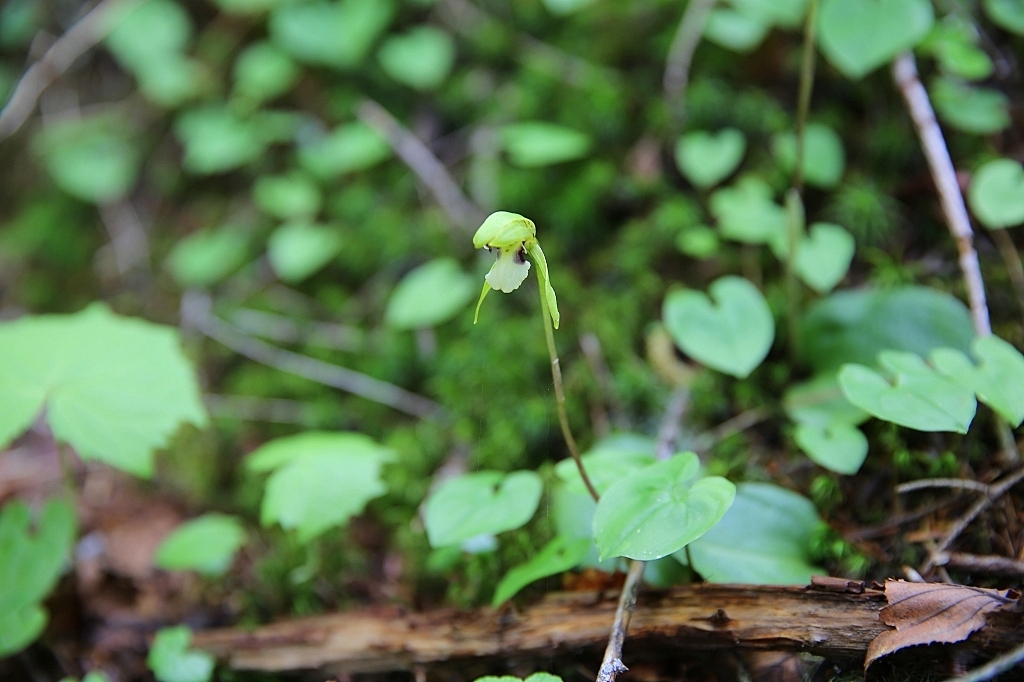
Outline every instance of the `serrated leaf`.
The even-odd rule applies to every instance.
[[[430,545],[436,548],[460,543],[481,535],[498,533],[519,528],[528,522],[537,509],[543,487],[540,477],[532,471],[518,471],[507,474],[497,471],[481,471],[452,478],[441,484],[428,498],[424,507],[424,521]]]
[[[952,349],[936,349],[930,356],[930,362],[939,371],[975,393],[980,400],[994,409],[1015,428],[1024,420],[1024,356],[1012,345],[993,335],[974,340],[972,347],[973,354],[980,360],[980,365],[975,365],[962,352]]]
[[[147,664],[159,682],[207,682],[211,679],[215,663],[214,657],[204,652],[189,649],[192,635],[187,626],[178,626],[170,628],[163,628],[157,632],[147,658]]]
[[[912,353],[897,351],[882,351],[878,357],[879,364],[895,377],[892,384],[876,371],[862,365],[848,364],[840,370],[839,381],[845,396],[849,401],[877,418],[922,431],[951,431],[966,433],[975,414],[976,404],[974,393],[931,368],[918,356]]]
[[[500,139],[513,164],[525,168],[542,167],[577,159],[586,155],[591,148],[591,140],[586,134],[560,125],[537,121],[529,121],[503,126],[500,131]]]
[[[766,483],[742,483],[737,488],[733,504],[718,523],[702,536],[689,544],[690,564],[707,581],[715,583],[786,584],[807,585],[812,576],[827,573],[810,562],[810,546],[813,536],[821,521],[812,502],[800,495],[784,488]]]
[[[804,169],[804,179],[808,185],[829,189],[835,187],[841,179],[845,166],[845,154],[840,137],[832,128],[824,124],[812,122],[807,125],[805,130]],[[796,165],[796,140],[794,132],[777,134],[773,139],[772,150],[781,167],[788,173],[792,173]]]
[[[385,72],[396,81],[421,91],[428,91],[436,89],[444,82],[451,70],[455,57],[455,43],[446,32],[431,26],[418,26],[404,34],[390,37],[381,47],[378,53],[378,59]]]
[[[594,536],[602,558],[624,556],[632,559],[651,560],[672,554],[704,534],[721,519],[732,503],[736,487],[726,479],[714,476],[699,478],[700,464],[696,454],[684,452],[670,459],[639,469],[610,487],[599,499],[593,522]]]
[[[1024,168],[1021,164],[1009,159],[997,159],[982,166],[973,176],[968,194],[968,199],[972,212],[989,229],[1001,229],[1024,222]]]
[[[176,329],[115,315],[102,304],[95,304],[76,314],[26,317],[0,326],[0,417],[0,444],[6,444],[29,427],[45,406],[47,421],[57,439],[71,444],[83,459],[94,459],[146,478],[153,472],[153,450],[164,446],[182,422],[203,426],[207,419],[193,371],[181,350]]]
[[[663,322],[676,344],[687,354],[702,364],[740,378],[748,376],[767,356],[774,338],[774,321],[764,297],[747,279],[727,275],[709,285],[709,296],[701,292],[685,290],[670,293],[663,305]]]
[[[570,570],[584,558],[591,545],[589,538],[572,538],[558,535],[527,562],[510,569],[498,584],[491,605],[496,608],[513,597],[522,589],[535,581]]]
[[[746,145],[746,138],[740,130],[733,128],[727,128],[713,134],[706,131],[696,131],[688,133],[679,139],[675,148],[675,156],[678,167],[690,182],[697,187],[704,189],[714,186],[732,174],[742,161]]]
[[[362,122],[354,122],[340,126],[329,134],[303,143],[299,150],[299,163],[307,170],[322,180],[329,180],[343,174],[368,169],[391,156],[392,151],[386,140],[378,133]]]
[[[194,570],[209,575],[221,575],[228,570],[236,552],[246,541],[245,530],[237,518],[217,513],[210,513],[189,521],[177,527],[160,545],[155,556],[155,565],[166,570]]]
[[[385,321],[392,327],[405,330],[432,327],[443,323],[453,318],[470,303],[476,292],[475,278],[463,272],[457,261],[451,258],[438,258],[418,267],[408,273],[396,286],[389,299],[385,312]]]
[[[801,241],[797,249],[794,263],[795,269],[800,279],[817,292],[823,294],[829,292],[845,277],[853,258],[855,250],[855,241],[852,235],[840,226],[828,223],[815,223],[810,226],[808,233]]]
[[[332,227],[299,221],[287,224],[274,231],[269,238],[267,246],[269,260],[274,270],[283,281],[291,283],[300,282],[314,274],[325,266],[341,251],[343,240],[341,233]]]
[[[246,262],[249,256],[249,240],[246,234],[237,228],[226,226],[211,230],[202,230],[189,235],[175,244],[168,256],[167,267],[180,286],[187,287],[209,287],[224,280]]]
[[[850,79],[858,79],[893,59],[900,53],[913,47],[927,35],[934,21],[934,11],[929,0],[823,0],[818,17],[819,44],[827,59]]]

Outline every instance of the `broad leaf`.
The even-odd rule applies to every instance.
[[[257,205],[267,213],[282,220],[308,218],[316,215],[320,209],[322,198],[319,187],[301,173],[275,176],[262,176],[256,182],[253,188],[253,197]]]
[[[500,131],[501,141],[513,164],[525,168],[542,167],[577,159],[586,155],[590,149],[591,143],[589,136],[578,131],[555,124],[537,121],[529,121],[503,126]]]
[[[161,544],[155,556],[155,565],[166,570],[194,570],[209,575],[221,575],[229,569],[236,552],[246,541],[245,530],[236,517],[215,513],[209,513],[185,523],[175,529]]]
[[[176,329],[115,315],[98,303],[74,315],[32,316],[0,324],[0,381],[0,444],[6,444],[26,430],[45,407],[46,417],[55,437],[72,445],[83,459],[95,459],[140,476],[151,476],[153,469],[153,450],[164,446],[182,422],[205,425],[206,417],[193,371],[181,351]]]
[[[786,413],[797,425],[794,435],[795,442],[814,462],[830,470],[846,474],[856,473],[866,457],[868,450],[867,438],[855,427],[870,416],[846,400],[834,375],[824,374],[805,383],[791,387],[784,396],[783,403]]]
[[[220,282],[230,275],[249,259],[249,239],[241,229],[226,226],[211,230],[202,230],[189,235],[175,243],[167,259],[167,266],[176,281],[183,287],[209,287]]]
[[[629,434],[616,434],[599,442],[590,450],[580,457],[589,478],[599,494],[633,470],[644,467],[655,462],[654,451],[655,443],[646,437]],[[587,493],[574,459],[568,458],[557,463],[555,469],[556,475],[573,491]]]
[[[1003,93],[997,90],[969,85],[949,77],[938,77],[931,85],[930,92],[937,113],[944,122],[961,131],[978,135],[988,135],[1007,128],[1011,122],[1008,109],[1010,101]]]
[[[839,373],[839,381],[845,396],[849,401],[877,418],[922,431],[951,431],[966,433],[976,411],[976,402],[974,393],[931,368],[918,356],[912,353],[897,351],[882,351],[878,357],[879,364],[895,378],[892,384],[875,371],[862,365],[850,364],[844,366]]]
[[[849,78],[858,79],[893,59],[900,53],[913,47],[927,35],[934,21],[934,12],[930,0],[823,0],[818,19],[819,44],[828,60]]]
[[[663,321],[674,341],[688,355],[711,368],[742,378],[748,376],[766,357],[774,339],[774,321],[764,297],[749,281],[739,277],[727,276],[714,281],[709,288],[710,297],[700,292],[685,290],[672,292],[665,300],[663,308]]]
[[[835,187],[841,179],[845,166],[845,155],[839,135],[829,126],[819,123],[809,123],[805,129],[804,168],[804,179],[808,185],[829,189]],[[781,167],[788,173],[793,173],[796,166],[796,140],[794,132],[777,134],[773,140],[772,150]]]
[[[392,0],[342,0],[338,2],[318,1],[309,3],[285,3],[272,12],[268,22],[269,33],[273,41],[301,62],[343,69],[353,68],[361,62],[378,36],[390,22],[395,10]]]
[[[951,378],[965,388],[977,394],[977,398],[994,409],[1015,428],[1024,421],[1024,356],[1010,344],[994,335],[974,340],[972,347],[973,354],[980,360],[980,365],[975,365],[962,352],[951,349],[936,349],[930,356],[931,364],[940,372]]]
[[[210,682],[215,664],[214,657],[204,652],[189,649],[192,635],[187,625],[161,629],[157,632],[147,658],[147,664],[159,682]]]
[[[481,535],[498,533],[519,528],[528,522],[537,509],[543,486],[540,477],[532,471],[518,471],[507,474],[496,471],[481,471],[460,476],[445,481],[429,496],[424,507],[424,520],[431,547],[442,547],[457,544]]]
[[[679,169],[690,182],[697,187],[705,189],[716,185],[734,172],[742,160],[746,146],[746,141],[742,132],[734,128],[727,128],[714,134],[704,131],[697,131],[686,134],[678,140],[675,149],[675,157]]]
[[[385,73],[396,81],[421,91],[429,91],[438,88],[445,80],[451,70],[455,57],[455,43],[446,32],[431,26],[418,26],[405,34],[390,37],[382,46],[378,54],[378,59]]]
[[[855,241],[852,235],[840,226],[828,223],[815,223],[810,226],[808,234],[802,239],[796,251],[795,269],[801,280],[817,292],[823,294],[830,291],[845,277],[853,258],[855,250]]]
[[[301,282],[327,265],[341,251],[343,240],[341,233],[332,227],[303,222],[293,222],[280,227],[272,233],[268,240],[268,257],[274,270],[283,281],[291,283]]]
[[[968,194],[969,204],[974,215],[989,229],[1001,229],[1024,222],[1024,168],[1021,164],[1009,159],[998,159],[985,164],[977,171],[972,179]]]
[[[741,53],[748,52],[760,45],[770,28],[768,23],[745,13],[733,9],[721,8],[716,8],[709,13],[703,35],[709,40],[725,48]]]
[[[764,483],[742,483],[737,488],[734,502],[719,522],[701,537],[689,544],[689,553],[692,567],[708,581],[715,583],[782,584],[807,585],[812,576],[826,573],[810,562],[810,544],[816,529],[822,523],[814,506],[809,500],[787,489]]]
[[[857,473],[865,460],[869,450],[869,446],[866,436],[855,426],[839,422],[834,422],[822,426],[809,424],[798,424],[794,433],[794,439],[797,445],[814,462],[825,468],[838,473],[850,475]]]
[[[439,258],[422,265],[411,271],[398,283],[391,295],[385,311],[385,321],[391,326],[398,329],[416,329],[436,326],[451,319],[470,303],[476,292],[476,284],[474,278],[464,272],[456,260],[449,258]]]
[[[581,562],[591,545],[589,538],[571,538],[559,535],[546,545],[529,561],[508,571],[497,586],[491,605],[496,607],[507,601],[525,587],[538,580],[570,570]]]
[[[246,467],[253,472],[272,472],[267,481],[261,509],[261,520],[264,525],[279,523],[283,528],[297,530],[299,542],[306,542],[332,527],[344,524],[352,516],[362,512],[367,502],[383,494],[387,490],[379,477],[382,466],[394,458],[393,452],[361,434],[341,432],[308,432],[272,441],[253,452]]]
[[[304,142],[299,150],[299,163],[307,170],[322,180],[329,180],[343,174],[368,169],[391,156],[392,151],[386,140],[363,122],[354,122],[340,126],[328,135]]]
[[[732,503],[736,487],[726,479],[714,476],[699,478],[700,464],[696,454],[687,452],[638,470],[611,486],[599,499],[593,522],[594,536],[602,558],[624,556],[632,559],[651,560],[672,554],[705,533],[721,519]]]

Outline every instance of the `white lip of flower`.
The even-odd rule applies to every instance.
[[[521,248],[499,249],[495,263],[484,278],[493,289],[508,293],[518,289],[528,275],[531,264],[526,258],[525,249]]]

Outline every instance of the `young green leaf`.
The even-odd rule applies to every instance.
[[[544,4],[551,13],[558,15],[567,15],[580,10],[594,3],[597,0],[544,0]]]
[[[40,604],[53,588],[66,565],[75,536],[75,511],[63,500],[51,500],[45,506],[39,519],[35,533],[29,533],[30,515],[28,507],[20,501],[8,502],[0,512],[0,626],[0,658],[15,653],[36,639],[45,627],[47,614]]]
[[[720,251],[720,244],[717,233],[706,225],[695,225],[679,232],[674,243],[680,252],[697,259],[707,259]]]
[[[235,169],[256,159],[262,155],[269,141],[257,118],[244,119],[240,117],[224,106],[209,105],[181,113],[175,124],[175,130],[185,149],[183,164],[187,171],[200,175],[219,174]]]
[[[221,575],[229,569],[236,552],[246,541],[245,530],[236,517],[215,513],[210,513],[189,521],[176,528],[160,545],[155,556],[155,565],[166,570],[194,570],[207,575]]]
[[[711,195],[708,208],[718,223],[722,237],[746,243],[769,245],[777,257],[783,258],[788,251],[787,234],[788,217],[785,209],[772,201],[772,190],[765,182],[755,177],[745,176],[729,187],[718,190]]]
[[[303,281],[327,265],[342,250],[343,238],[340,232],[332,227],[301,221],[297,221],[281,226],[270,235],[267,245],[268,257],[273,269],[282,280],[289,283],[295,283]]]
[[[442,547],[461,543],[480,535],[498,533],[519,528],[528,522],[537,509],[543,486],[540,477],[532,471],[518,471],[507,474],[497,471],[481,471],[460,476],[445,481],[428,498],[424,507],[424,522],[431,547]]]
[[[302,174],[294,173],[289,175],[263,176],[258,179],[253,188],[253,197],[257,206],[269,214],[282,220],[310,218],[316,215],[321,207],[322,197],[319,187]]]
[[[746,146],[746,139],[740,130],[733,128],[726,128],[714,134],[704,131],[696,131],[688,133],[679,139],[675,148],[675,157],[679,169],[692,184],[701,189],[709,188],[716,185],[734,172],[742,160]]]
[[[727,49],[742,53],[748,52],[760,45],[770,28],[768,23],[743,12],[727,8],[716,8],[709,13],[704,30],[704,36],[709,40]]]
[[[955,17],[950,17],[945,21],[935,25],[927,37],[919,46],[920,52],[933,54],[937,59],[943,72],[967,80],[985,80],[995,71],[993,61],[984,50],[977,46],[978,37],[975,27],[968,22]]]
[[[246,234],[240,229],[228,226],[215,229],[198,231],[189,235],[175,244],[168,257],[166,264],[174,278],[182,287],[209,287],[225,279],[247,261],[249,256],[249,240]]]
[[[810,562],[810,543],[817,528],[822,523],[811,501],[787,489],[764,483],[743,483],[738,486],[733,504],[717,524],[689,545],[690,564],[705,580],[716,583],[779,584],[807,585],[813,575],[822,575],[827,573]]]
[[[446,322],[454,317],[472,300],[475,292],[475,280],[462,270],[457,261],[451,258],[438,258],[413,269],[398,283],[391,295],[385,311],[385,321],[392,327],[403,330],[432,327]]]
[[[261,511],[261,520],[264,525],[279,523],[284,529],[297,529],[299,541],[305,543],[330,528],[344,523],[352,516],[361,512],[368,501],[382,495],[386,489],[380,478],[381,467],[394,458],[394,452],[359,433],[307,432],[299,435],[274,440],[253,452],[247,462],[247,469],[257,473],[272,472],[267,481]]]
[[[290,90],[300,76],[300,69],[288,54],[270,42],[260,41],[251,44],[238,56],[233,67],[234,95],[241,98],[254,105],[277,98]]]
[[[157,632],[147,658],[147,664],[159,682],[210,682],[215,664],[214,657],[204,652],[189,649],[192,635],[187,625],[161,629]]]
[[[878,357],[879,364],[895,378],[892,384],[872,369],[861,365],[847,364],[839,372],[839,381],[845,396],[849,401],[877,418],[922,431],[951,431],[966,433],[976,411],[976,402],[974,393],[928,366],[920,357],[912,353],[897,351],[882,351]]]
[[[381,135],[365,124],[358,121],[340,126],[328,135],[304,141],[299,149],[298,156],[300,165],[321,180],[330,180],[344,174],[371,168],[391,156],[392,149]]]
[[[588,538],[572,538],[558,535],[527,562],[509,570],[497,586],[491,605],[496,608],[510,599],[526,586],[538,580],[567,571],[579,564],[589,550],[591,542]]]
[[[812,122],[808,124],[805,131],[804,168],[804,179],[808,185],[829,189],[835,187],[841,179],[845,166],[845,154],[840,137],[832,128],[824,124]],[[773,138],[772,151],[783,170],[792,174],[796,165],[796,140],[794,132],[779,133]]]
[[[654,451],[655,443],[649,439],[631,434],[618,434],[598,442],[591,450],[582,455],[581,459],[588,476],[598,493],[603,493],[606,489],[632,471],[655,463]],[[558,462],[555,467],[555,473],[572,491],[587,493],[587,489],[583,483],[576,462],[570,458]]]
[[[787,28],[799,28],[807,10],[808,0],[730,0],[730,4],[748,16],[754,17],[765,23]]]
[[[685,290],[672,292],[665,300],[663,308],[663,321],[674,341],[686,353],[706,366],[740,378],[746,377],[763,361],[771,347],[774,337],[774,321],[765,299],[753,284],[741,277],[727,276],[714,281],[709,288],[710,297],[700,292]]]
[[[849,78],[858,79],[893,59],[900,53],[913,47],[927,35],[934,21],[934,11],[929,0],[823,0],[818,19],[819,44],[828,60]]]
[[[83,677],[81,682],[109,682],[109,678],[102,672],[93,671],[88,673]],[[63,682],[76,682],[72,677],[67,677],[60,681]]]
[[[670,459],[638,470],[611,486],[599,499],[593,522],[594,536],[602,558],[624,556],[632,559],[651,560],[672,554],[705,533],[720,520],[732,503],[735,492],[735,485],[723,478],[715,476],[698,478],[701,463],[695,454],[686,451]]]
[[[271,13],[268,24],[271,39],[300,62],[343,69],[349,69],[359,65],[380,33],[386,29],[395,11],[394,3],[390,0],[343,0],[336,2],[319,1],[308,3],[283,3]]]
[[[843,474],[850,475],[857,473],[865,460],[869,449],[867,438],[856,426],[839,422],[824,425],[798,424],[794,433],[794,440],[800,449],[813,461],[828,470]]]
[[[940,118],[951,126],[964,132],[977,135],[988,135],[1004,129],[1010,125],[1009,100],[1002,92],[994,89],[972,86],[950,77],[938,77],[931,83],[930,93],[936,110]]]
[[[814,223],[810,227],[807,235],[801,240],[796,252],[794,266],[799,277],[810,287],[820,294],[828,293],[845,277],[853,258],[855,250],[855,241],[852,235],[840,226],[828,223]]]
[[[1006,30],[1024,36],[1024,6],[1017,0],[984,0],[984,8],[989,18],[996,24]]]
[[[972,212],[989,229],[1002,229],[1024,222],[1024,168],[1021,164],[1009,159],[998,159],[989,162],[979,168],[972,179],[968,194],[968,199]]]
[[[126,123],[106,116],[69,121],[48,126],[34,141],[35,150],[42,158],[50,174],[61,189],[84,201],[99,204],[109,203],[125,196],[135,183],[139,164],[139,154],[129,135],[131,129]]]
[[[930,362],[940,372],[951,378],[964,387],[977,394],[977,398],[994,409],[1015,428],[1024,421],[1024,356],[1010,344],[994,335],[974,340],[972,347],[973,354],[980,360],[980,365],[975,365],[961,352],[953,349],[941,348],[932,352]]]
[[[72,445],[83,459],[94,459],[146,478],[153,472],[153,450],[164,446],[182,421],[202,426],[207,419],[193,371],[182,352],[176,330],[135,319],[116,316],[102,304],[95,304],[76,314],[27,317],[12,322],[0,323],[0,379],[0,444],[6,444],[26,430],[43,409],[55,437]]]
[[[455,57],[455,43],[446,32],[431,26],[417,26],[404,35],[392,36],[383,44],[378,53],[378,59],[385,73],[396,81],[421,91],[429,91],[438,88],[444,81],[451,70]]]
[[[846,400],[834,375],[823,374],[805,383],[791,387],[786,393],[783,399],[784,408],[788,416],[798,424],[793,435],[795,442],[814,462],[830,470],[845,474],[852,474],[857,472],[868,454],[868,443],[866,438],[856,426],[867,419],[869,415]]]
[[[591,148],[591,140],[586,134],[555,124],[537,121],[529,121],[503,126],[500,131],[501,141],[513,164],[525,168],[542,167],[577,159],[586,155]]]

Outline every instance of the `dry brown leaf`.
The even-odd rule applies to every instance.
[[[865,669],[877,659],[906,647],[936,643],[952,643],[962,641],[987,624],[986,614],[1003,605],[1013,603],[1007,592],[966,586],[931,583],[913,583],[900,580],[888,580],[884,586],[888,605],[878,614],[881,621],[897,629],[881,633],[869,645],[865,661]]]

